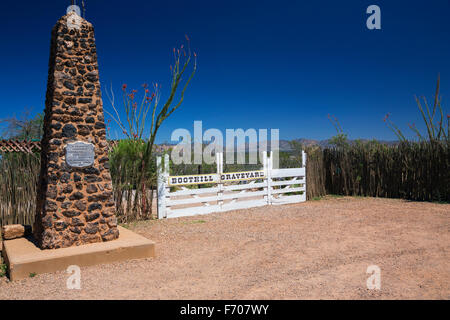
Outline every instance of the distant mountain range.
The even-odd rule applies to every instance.
[[[330,147],[330,141],[329,139],[323,140],[319,140],[300,138],[301,139],[287,140],[280,140],[279,143],[280,151],[292,151],[291,143],[292,141],[296,141],[300,143],[305,146],[312,146],[317,145],[324,148],[326,147]],[[380,144],[394,145],[398,143],[398,141],[377,140],[377,142],[382,143]],[[372,141],[369,139],[359,139],[359,141],[366,142]],[[350,140],[349,138],[348,142],[351,144],[355,142],[357,140]]]
[[[330,139],[322,140],[309,139],[303,138],[291,140],[279,140],[279,147],[280,151],[288,152],[293,150],[291,144],[292,140],[300,143],[304,146],[313,146],[317,145],[324,148],[326,147],[330,147]],[[170,148],[174,147],[177,143],[170,143],[166,142],[158,145],[160,149],[164,150],[168,150]],[[390,145],[394,145],[398,143],[398,141],[377,140],[377,142],[384,144]],[[366,142],[371,141],[370,139],[359,139],[359,141]],[[354,143],[357,140],[352,140],[348,139],[350,144]],[[250,145],[246,142],[246,149],[247,151]],[[270,142],[269,140],[268,145],[270,149]]]

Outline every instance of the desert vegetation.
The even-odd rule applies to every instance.
[[[302,163],[302,149],[308,153],[307,170],[307,199],[316,199],[329,194],[351,196],[359,196],[399,198],[417,201],[450,202],[450,161],[449,116],[445,119],[439,91],[439,77],[433,105],[430,109],[425,98],[417,99],[418,108],[426,126],[426,132],[422,133],[413,125],[409,125],[418,139],[409,141],[398,127],[391,120],[388,114],[384,120],[389,128],[393,130],[398,138],[396,143],[389,145],[375,141],[349,141],[336,116],[328,116],[336,129],[336,135],[329,140],[329,145],[324,148],[316,145],[305,146],[295,141],[291,142],[292,150],[288,152],[280,152],[280,168],[297,167]],[[152,210],[153,195],[156,189],[156,170],[155,157],[165,151],[158,148],[155,144],[156,134],[163,121],[178,108],[183,100],[183,94],[195,71],[195,64],[191,74],[185,83],[178,102],[173,104],[174,96],[189,62],[189,56],[180,68],[181,52],[176,51],[171,92],[167,101],[162,108],[158,108],[159,92],[157,84],[153,88],[153,94],[144,84],[143,89],[143,98],[137,104],[137,90],[127,91],[126,85],[122,87],[123,98],[127,119],[123,123],[118,116],[117,108],[112,95],[113,112],[117,115],[113,119],[118,122],[127,138],[118,142],[110,153],[110,165],[119,222],[125,223],[133,221],[151,219],[156,215]],[[39,154],[5,153],[0,157],[0,224],[20,223],[31,224],[34,218],[34,206],[37,180],[39,172]],[[209,173],[215,172],[215,165],[171,164],[171,174],[175,175]],[[22,120],[18,131],[12,125],[8,129],[16,134],[9,137],[27,137],[27,133],[39,134],[39,116],[30,120],[29,125]],[[225,172],[259,169],[261,164],[253,165],[225,164]],[[147,118],[150,114],[150,134],[145,137]]]
[[[438,76],[432,108],[425,97],[415,97],[418,109],[425,125],[426,133],[421,133],[414,123],[408,125],[416,136],[417,140],[408,140],[405,135],[391,119],[389,112],[383,120],[398,138],[398,143],[390,146],[374,140],[365,142],[357,140],[350,144],[337,118],[333,116],[328,116],[338,133],[330,141],[332,147],[321,150],[322,162],[322,175],[326,193],[332,194],[398,198],[420,201],[450,202],[450,163],[449,114],[445,120],[440,94],[440,76]]]
[[[138,219],[147,219],[151,217],[151,211],[156,178],[155,157],[154,153],[155,147],[155,140],[159,129],[165,120],[180,107],[184,99],[185,92],[195,74],[197,67],[196,53],[191,54],[190,43],[188,36],[186,36],[187,46],[182,45],[177,49],[173,48],[174,63],[170,68],[172,76],[168,98],[160,108],[161,99],[161,86],[156,82],[151,90],[148,84],[142,84],[142,98],[138,98],[139,91],[135,89],[129,91],[126,84],[122,84],[122,107],[126,115],[126,121],[121,119],[119,108],[116,104],[112,87],[108,96],[113,112],[106,112],[116,124],[120,127],[127,138],[121,141],[110,155],[110,163],[113,180],[115,198],[118,210],[117,215],[120,221],[125,222]],[[185,78],[188,68],[192,65],[189,75]]]

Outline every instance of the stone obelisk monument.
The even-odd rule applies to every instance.
[[[52,31],[44,126],[44,134],[41,144],[41,169],[38,187],[36,218],[33,230],[34,235],[41,249],[53,249],[104,241],[115,240],[119,235],[115,213],[115,208],[108,162],[108,153],[99,78],[96,47],[93,26],[74,11],[68,10],[68,14],[59,19]]]

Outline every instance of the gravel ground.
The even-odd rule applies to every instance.
[[[132,230],[157,242],[157,258],[82,268],[82,290],[66,290],[67,275],[63,272],[39,275],[25,280],[10,282],[3,277],[0,281],[0,299],[430,299],[450,299],[450,204],[423,203],[389,199],[344,197],[312,201],[300,204],[268,207],[191,217],[138,223],[129,226]],[[369,275],[365,272],[370,264],[381,267],[381,290],[368,290],[365,283]]]

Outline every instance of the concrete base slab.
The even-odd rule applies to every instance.
[[[151,258],[155,256],[155,243],[150,240],[122,227],[119,227],[119,238],[113,241],[89,244],[85,245],[66,248],[42,250],[34,243],[32,238],[23,238],[3,241],[3,249],[2,254],[8,267],[9,276],[12,281],[26,278],[33,274],[37,274],[48,273],[67,269],[71,265],[76,265],[80,267],[117,262],[133,259]]]

